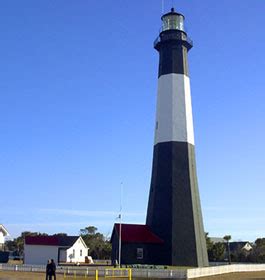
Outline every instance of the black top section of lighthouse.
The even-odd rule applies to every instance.
[[[173,73],[180,73],[188,75],[188,66],[186,60],[187,51],[191,49],[193,45],[192,42],[187,35],[185,31],[184,24],[185,19],[183,15],[174,11],[173,7],[170,12],[166,14],[161,17],[163,23],[162,26],[162,30],[159,36],[154,43],[154,48],[159,51],[160,55],[159,72],[159,76],[164,74]]]
[[[153,263],[169,265],[174,265],[202,267],[208,265],[208,261],[199,194],[196,171],[195,150],[192,111],[187,54],[192,47],[192,42],[186,34],[184,26],[184,16],[172,8],[170,12],[162,16],[162,28],[158,38],[154,41],[154,47],[159,53],[159,60],[158,83],[156,116],[153,155],[152,174],[148,206],[146,223],[156,235],[165,242],[154,259]]]

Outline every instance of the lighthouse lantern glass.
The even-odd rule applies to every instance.
[[[162,18],[163,24],[162,29],[163,31],[168,30],[177,30],[184,31],[185,33],[184,26],[184,17],[182,15],[174,14],[169,14],[171,15],[167,15]]]

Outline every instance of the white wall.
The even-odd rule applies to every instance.
[[[35,245],[31,245],[25,244],[24,247],[24,263],[27,264],[35,264],[46,265],[49,258],[50,259],[54,259],[54,260],[57,265],[58,257],[58,247],[56,246],[49,246]]]
[[[4,239],[4,235],[2,231],[0,229],[0,248],[2,244],[3,245],[5,240]]]
[[[88,249],[82,241],[80,237],[74,244],[72,247],[67,250],[67,262],[75,262],[73,263],[81,262],[85,262],[85,257],[88,256]],[[82,251],[82,254],[79,252]]]
[[[193,119],[192,114],[192,109],[190,87],[190,80],[186,75],[180,74],[171,73],[166,75],[161,75],[158,80],[157,106],[156,113],[155,145],[158,143],[175,141],[186,142],[194,145]]]

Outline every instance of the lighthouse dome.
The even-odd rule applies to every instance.
[[[171,30],[179,30],[185,32],[184,25],[184,21],[185,19],[183,15],[179,13],[175,12],[174,8],[172,8],[170,13],[164,14],[161,18],[163,23],[162,26],[162,31]]]

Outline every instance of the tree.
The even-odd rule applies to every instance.
[[[207,250],[211,250],[213,246],[213,242],[212,242],[210,237],[207,235],[210,233],[206,232],[208,233],[205,233],[206,242]]]
[[[17,250],[17,243],[13,240],[9,240],[5,242],[5,250],[11,251],[14,252]]]
[[[67,233],[55,233],[57,234],[53,234],[53,236],[67,236]]]
[[[93,226],[89,226],[83,229],[80,229],[80,233],[81,235],[85,235],[94,236],[96,234],[97,230],[97,228]]]
[[[90,255],[95,259],[109,259],[111,254],[111,245],[108,239],[104,237],[105,236],[101,233],[97,232],[97,228],[93,226],[89,226],[83,229],[80,229],[80,234],[85,242],[89,248]]]
[[[257,239],[256,239],[255,243],[256,247],[262,248],[260,247],[265,247],[265,238],[259,238]]]
[[[226,235],[223,237],[224,241],[225,239],[228,243],[230,239],[231,241],[231,235]]]
[[[225,246],[223,243],[219,242],[215,243],[214,242],[211,248],[208,252],[208,256],[210,261],[222,261],[224,260]]]
[[[226,235],[222,238],[225,240],[226,240],[227,244],[227,249],[228,261],[230,265],[231,263],[231,258],[230,249],[229,240],[231,240],[231,235]]]
[[[212,260],[212,252],[213,244],[215,243],[213,243],[208,235],[208,231],[207,233],[205,233],[206,244],[208,256],[209,261],[210,260]]]
[[[265,261],[265,238],[258,238],[255,242],[255,244],[254,249],[252,253],[252,257],[254,261],[260,263],[264,263]]]

